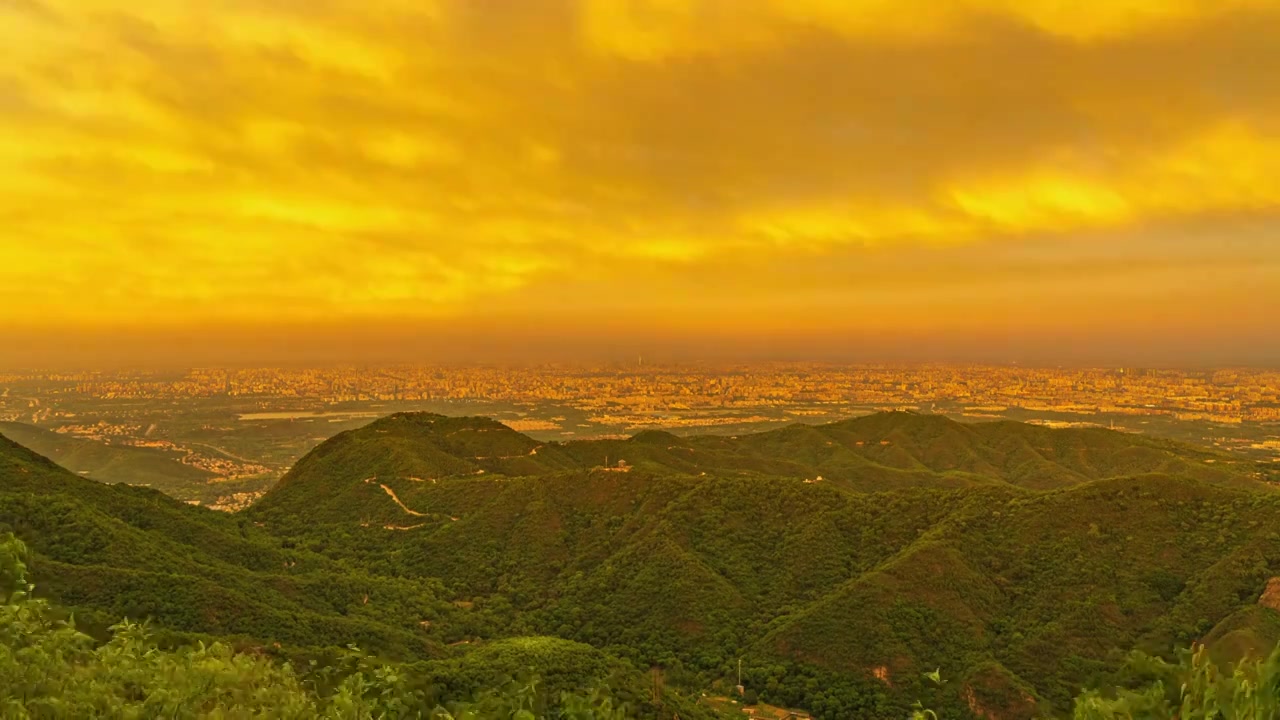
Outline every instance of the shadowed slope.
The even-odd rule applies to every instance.
[[[196,499],[199,494],[192,491],[215,477],[214,473],[180,462],[178,455],[151,448],[116,446],[60,434],[31,425],[14,422],[0,422],[0,434],[52,460],[64,468],[93,480],[106,483],[123,483],[151,487],[183,500]]]

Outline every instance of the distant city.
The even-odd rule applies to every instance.
[[[194,369],[183,372],[13,372],[0,374],[0,420],[104,445],[152,449],[207,473],[211,484],[226,483],[228,493],[205,503],[231,510],[249,503],[307,451],[332,435],[400,410],[428,410],[451,415],[487,415],[536,438],[551,441],[624,436],[649,428],[684,433],[739,433],[798,423],[821,423],[886,409],[905,409],[973,421],[1009,419],[1059,426],[1099,426],[1213,445],[1265,461],[1280,462],[1280,371],[1243,369],[1193,370],[1121,368],[1065,369],[1009,366],[768,364],[754,365],[651,365],[639,359],[630,364],[592,367],[399,366],[314,368]]]
[[[984,416],[1016,408],[1031,411],[1171,417],[1180,420],[1231,424],[1280,421],[1280,370],[1054,369],[1007,366],[846,366],[791,364],[711,367],[701,366],[644,366],[642,360],[634,367],[569,368],[554,366],[527,368],[473,367],[404,367],[300,369],[194,369],[181,374],[80,372],[0,374],[0,407],[6,419],[32,418],[36,422],[68,416],[57,408],[59,399],[168,400],[225,397],[259,399],[269,408],[272,400],[312,400],[324,404],[409,401],[501,401],[517,403],[561,402],[594,414],[593,422],[636,429],[650,426],[699,427],[719,425],[718,415],[690,416],[688,411],[765,408],[803,409],[810,406],[962,404],[965,415]],[[560,429],[551,423],[541,423],[537,430]]]

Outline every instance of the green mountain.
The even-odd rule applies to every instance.
[[[105,483],[122,483],[151,487],[182,500],[199,500],[204,494],[192,490],[207,484],[216,475],[203,469],[182,463],[177,454],[151,448],[111,445],[57,433],[31,425],[15,422],[0,422],[0,434],[50,459],[76,474]]]
[[[295,547],[291,541],[273,537],[247,519],[180,502],[152,489],[99,483],[74,475],[47,459],[0,435],[0,541],[7,532],[24,539],[32,554],[30,568],[37,595],[74,614],[76,627],[103,641],[111,635],[108,628],[126,617],[154,622],[162,646],[182,646],[198,639],[223,639],[254,654],[274,654],[298,661],[321,659],[321,668],[341,664],[342,649],[350,644],[399,662],[431,703],[468,698],[530,671],[537,673],[552,694],[611,682],[613,699],[630,704],[640,717],[654,717],[647,675],[613,656],[587,646],[555,638],[519,637],[488,631],[489,613],[483,608],[449,602],[439,581],[396,574],[380,575]],[[675,693],[664,695],[666,705],[695,720],[710,713]]]
[[[552,638],[524,638],[495,642],[451,660],[409,664],[379,659],[352,648],[303,664],[283,662],[260,649],[237,649],[219,641],[160,646],[147,626],[125,620],[112,627],[105,643],[85,634],[65,619],[65,609],[30,595],[27,572],[30,550],[10,533],[0,533],[0,706],[3,717],[58,720],[72,717],[271,718],[374,720],[433,718],[437,720],[505,720],[513,717],[564,720],[614,720],[656,716],[658,708],[693,718],[710,718],[708,711],[676,696],[659,708],[640,676],[594,648]]]
[[[421,633],[420,621],[434,619],[449,608],[436,584],[379,578],[339,567],[323,557],[288,549],[242,517],[235,517],[184,504],[152,489],[98,483],[73,475],[50,461],[0,436],[0,528],[24,539],[35,554],[34,570],[39,592],[77,611],[85,626],[100,630],[124,617],[150,618],[169,630],[225,636],[240,636],[301,646],[321,647],[356,642],[371,649],[428,657],[440,644]]]
[[[397,498],[458,477],[541,477],[567,472],[634,470],[653,475],[739,477],[750,475],[791,478],[857,492],[878,492],[914,487],[960,488],[998,485],[1045,491],[1105,478],[1150,473],[1177,475],[1221,485],[1250,486],[1259,472],[1257,464],[1223,453],[1174,442],[1098,429],[1055,430],[1013,422],[962,424],[940,416],[898,412],[878,414],[822,426],[797,425],[742,437],[700,436],[681,438],[666,432],[648,431],[629,439],[543,444],[487,418],[454,418],[424,413],[397,414],[331,438],[302,459],[254,509],[263,519],[346,522],[354,512],[369,512],[368,522],[405,520],[406,514],[392,509]]]
[[[952,717],[1021,718],[1065,713],[1082,688],[1122,682],[1125,655],[1134,648],[1160,653],[1203,639],[1224,660],[1269,647],[1280,639],[1280,601],[1267,600],[1268,582],[1280,574],[1280,497],[1253,464],[1205,449],[1102,430],[1053,430],[1014,423],[960,424],[938,417],[893,412],[818,427],[800,426],[735,438],[646,432],[628,440],[542,444],[488,419],[404,413],[329,439],[300,461],[257,506],[232,517],[177,503],[151,490],[92,484],[13,444],[0,444],[0,531],[12,529],[38,553],[32,569],[43,592],[99,623],[127,614],[179,631],[314,648],[353,641],[391,657],[419,660],[415,671],[440,683],[482,686],[483,667],[566,666],[562,680],[620,672],[642,697],[639,670],[658,666],[674,697],[734,685],[740,657],[746,687],[773,705],[806,708],[822,718],[902,718],[919,699]],[[936,667],[948,682],[936,688],[922,676]]]
[[[1280,538],[1262,530],[1280,526],[1280,498],[1256,478],[1257,466],[1213,451],[1105,430],[1055,430],[1014,423],[964,425],[939,417],[892,412],[819,427],[800,426],[735,438],[644,433],[629,440],[543,445],[488,420],[396,415],[324,443],[248,513],[253,519],[319,553],[365,564],[376,572],[440,579],[451,593],[490,613],[484,633],[516,625],[610,649],[637,663],[693,668],[707,677],[728,676],[742,654],[751,683],[772,703],[803,706],[827,715],[890,712],[921,687],[921,672],[940,666],[960,683],[953,704],[1025,712],[1037,704],[1062,710],[1084,685],[1108,682],[1130,648],[1163,651],[1204,637],[1231,636],[1243,651],[1276,639],[1274,615],[1253,605],[1271,574],[1280,574]],[[1214,631],[1219,621],[1243,627]]]

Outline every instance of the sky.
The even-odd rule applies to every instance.
[[[1023,361],[1131,364],[1280,364],[1280,0],[338,0],[0,0],[0,339],[0,365],[48,364],[589,359],[620,357]]]

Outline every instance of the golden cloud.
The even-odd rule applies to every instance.
[[[530,0],[526,2],[214,0],[198,3],[129,3],[118,0],[9,0],[0,9],[0,219],[0,323],[316,322],[337,318],[467,318],[490,312],[575,314],[588,293],[594,309],[642,314],[678,302],[693,318],[794,305],[797,293],[778,283],[779,267],[831,283],[796,307],[874,308],[891,322],[919,323],[931,304],[954,301],[958,317],[999,303],[956,290],[946,268],[999,264],[1010,246],[1049,247],[1041,262],[983,282],[1019,295],[1023,308],[1085,291],[1137,302],[1194,278],[1203,257],[1157,271],[1131,268],[1129,288],[1050,273],[1101,234],[1145,258],[1171,233],[1209,254],[1222,243],[1208,220],[1280,226],[1280,1],[1160,2],[1129,0],[1071,6],[1052,0],[898,0]],[[1253,229],[1254,265],[1223,270],[1233,278],[1270,272],[1280,261],[1274,233]],[[1191,305],[1229,309],[1246,302],[1225,283],[1209,283]],[[851,280],[870,265],[896,274],[895,301]],[[912,271],[929,252],[958,260],[924,273]]]

